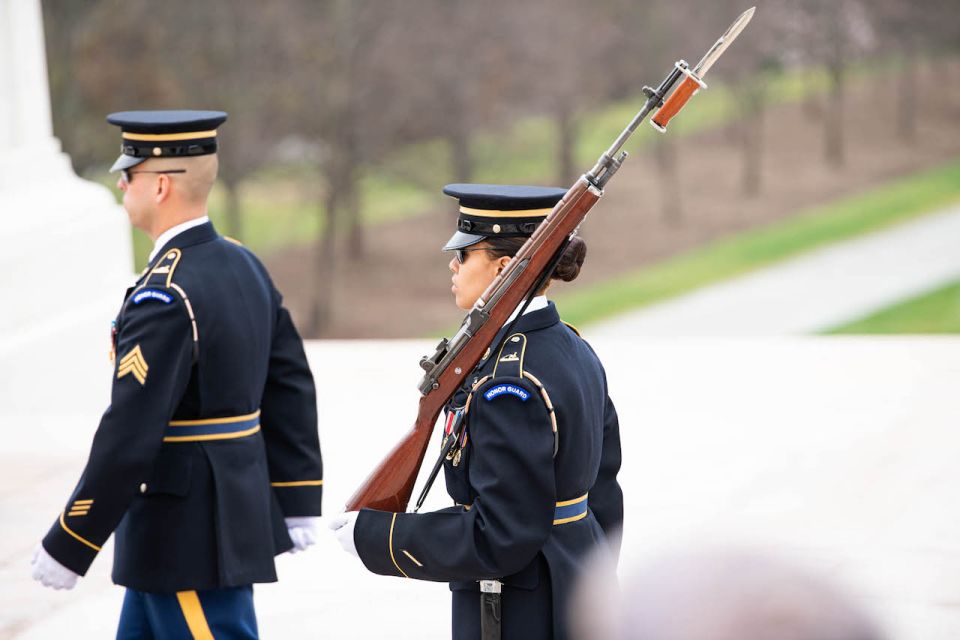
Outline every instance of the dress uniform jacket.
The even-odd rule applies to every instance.
[[[608,395],[603,367],[589,345],[561,321],[552,302],[546,308],[521,316],[497,354],[488,354],[463,391],[455,395],[448,411],[464,411],[463,431],[444,436],[458,441],[444,464],[448,492],[458,506],[427,514],[395,514],[371,510],[362,510],[354,532],[359,555],[369,570],[379,574],[450,582],[454,594],[454,638],[480,638],[479,578],[502,580],[503,638],[565,637],[567,600],[582,562],[592,548],[623,523],[622,493],[616,478],[621,459],[618,419]]]
[[[98,427],[84,473],[59,519],[42,543],[55,560],[83,575],[108,537],[116,530],[113,578],[116,583],[141,591],[162,592],[214,589],[276,580],[273,556],[292,547],[283,517],[321,515],[322,466],[317,427],[315,388],[301,341],[264,267],[251,252],[218,234],[209,222],[179,233],[165,245],[126,297],[114,325],[115,362],[111,402]]]

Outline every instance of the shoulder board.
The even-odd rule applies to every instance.
[[[240,246],[244,246],[243,243],[236,239],[228,236],[223,235],[223,239],[235,245]]]
[[[492,374],[494,378],[506,377],[523,378],[523,365],[527,340],[526,336],[521,333],[515,333],[506,339],[500,349]]]
[[[581,333],[579,329],[573,325],[565,321],[560,320],[579,337],[582,337]]]
[[[170,287],[173,280],[173,276],[176,269],[181,258],[181,251],[175,248],[167,251],[164,255],[150,271],[144,280],[143,287],[150,287],[155,286],[166,287]]]

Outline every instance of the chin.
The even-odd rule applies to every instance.
[[[455,304],[459,309],[464,311],[468,311],[472,308],[473,304],[464,299],[460,294],[455,294]]]

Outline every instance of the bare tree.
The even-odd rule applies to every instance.
[[[85,112],[98,115],[98,121],[109,111],[133,109],[193,108],[223,109],[230,112],[229,132],[219,150],[221,161],[220,180],[226,191],[227,233],[237,237],[243,236],[238,190],[242,180],[263,164],[280,131],[269,87],[274,82],[278,50],[268,46],[277,36],[278,23],[276,7],[269,4],[215,0],[204,4],[181,0],[168,0],[162,12],[147,0],[101,0],[79,20],[72,52]],[[115,140],[105,137],[115,149]],[[140,28],[149,22],[151,29]]]
[[[854,57],[869,46],[873,39],[872,27],[868,19],[868,9],[862,0],[782,0],[779,6],[784,22],[784,43],[792,46],[796,56],[809,62],[823,65],[827,72],[828,86],[825,108],[822,115],[824,124],[824,156],[827,163],[837,168],[845,164],[845,100],[848,67]]]
[[[876,0],[870,4],[870,16],[878,34],[876,53],[887,54],[891,51],[899,51],[899,74],[896,95],[896,131],[901,140],[909,143],[915,141],[918,114],[925,96],[920,86],[919,62],[924,49],[933,52],[946,48],[960,39],[960,31],[956,17],[956,4],[945,0]]]

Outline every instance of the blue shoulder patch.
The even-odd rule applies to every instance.
[[[156,300],[164,303],[165,304],[170,304],[173,300],[173,296],[163,291],[155,289],[143,289],[134,295],[132,299],[133,303],[138,305],[145,301],[152,300]]]
[[[490,388],[487,392],[484,393],[484,397],[487,401],[491,401],[502,395],[507,394],[515,396],[524,401],[528,400],[531,394],[526,390],[516,385],[504,384],[500,384]]]

